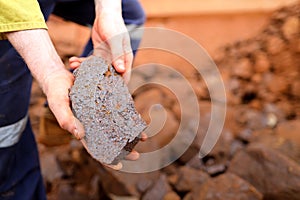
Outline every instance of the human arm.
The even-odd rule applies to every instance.
[[[69,88],[72,86],[74,77],[70,72],[66,70],[60,58],[56,52],[46,29],[34,29],[33,30],[29,30],[10,32],[4,33],[8,39],[23,58],[27,64],[32,74],[36,78],[47,98],[50,108],[57,119],[61,127],[67,130],[71,133],[78,139],[82,138],[84,135],[84,130],[82,125],[74,116],[70,108],[68,93]]]

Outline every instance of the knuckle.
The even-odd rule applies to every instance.
[[[59,122],[60,127],[66,130],[68,130],[68,124],[69,126],[68,120],[64,119],[61,119]]]

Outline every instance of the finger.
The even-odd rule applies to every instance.
[[[133,55],[131,47],[130,40],[129,38],[125,38],[125,40],[123,42],[123,50],[124,56],[125,72],[123,75],[124,80],[128,85],[131,75],[131,70],[133,62]]]
[[[142,132],[144,133],[141,133],[140,138],[141,141],[146,141],[148,139],[148,135],[147,137],[146,133]]]
[[[69,63],[71,64],[69,65],[71,69],[77,69],[80,65],[82,63],[78,62],[71,62],[73,63]]]
[[[98,46],[94,46],[93,55],[95,56],[104,58],[108,63],[112,63],[112,56],[110,50],[109,52],[110,47],[109,46],[106,42],[103,42],[99,44],[96,45]]]
[[[78,57],[74,56],[70,58],[69,59],[69,63],[71,68],[74,69],[78,68],[80,65],[86,58],[82,57]]]
[[[80,122],[73,114],[70,108],[68,96],[64,99],[54,99],[54,101],[50,99],[48,100],[50,109],[51,109],[55,116],[60,126],[64,129],[68,131],[75,136],[75,138],[79,139],[79,140],[83,138],[85,134],[83,125]]]
[[[86,58],[84,57],[79,57],[73,56],[70,58],[69,59],[70,64],[72,62],[80,62],[80,63],[84,61]]]
[[[140,155],[137,151],[133,150],[124,158],[127,160],[135,161],[135,160],[139,159]]]
[[[123,166],[121,162],[117,163],[119,164],[114,165],[102,164],[105,166],[118,171],[119,170],[121,170]]]
[[[123,55],[122,57],[117,59],[112,62],[112,64],[116,70],[118,72],[122,74],[126,71],[124,60]]]
[[[124,49],[124,40],[129,40],[129,36],[125,32],[121,34],[119,34],[117,35],[108,40],[107,42],[110,48],[111,52],[112,60],[112,64],[116,70],[118,72],[122,74],[126,71],[125,60],[125,53],[126,51]]]
[[[119,58],[112,62],[113,65],[118,72],[122,74],[123,77],[126,84],[128,84],[131,76],[131,71],[133,59],[133,54],[132,54],[130,46],[128,47],[125,46],[123,50],[123,55],[119,57]]]

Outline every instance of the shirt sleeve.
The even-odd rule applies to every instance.
[[[37,0],[0,0],[0,39],[7,39],[3,33],[8,32],[25,30],[36,29],[47,29],[47,27],[42,13],[38,4]]]

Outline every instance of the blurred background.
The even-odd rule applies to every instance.
[[[201,115],[197,135],[193,143],[185,153],[172,164],[154,172],[141,174],[133,174],[113,171],[96,162],[88,155],[79,142],[60,132],[54,119],[47,120],[47,128],[57,138],[50,140],[40,133],[41,119],[46,114],[42,111],[45,98],[36,83],[33,83],[30,113],[33,127],[38,141],[43,175],[47,189],[48,199],[127,199],[159,199],[172,200],[182,199],[221,200],[262,199],[267,200],[300,199],[300,2],[296,0],[232,0],[228,1],[214,0],[209,1],[193,0],[141,0],[147,16],[145,27],[156,27],[172,29],[184,34],[202,45],[216,63],[223,79],[227,98],[227,109],[225,125],[217,143],[211,152],[201,160],[198,154],[211,117],[211,99],[204,80],[191,64],[178,55],[153,49],[144,49],[138,52],[133,67],[151,63],[157,63],[169,66],[178,71],[189,81],[196,95]],[[166,112],[166,121],[160,132],[144,143],[138,144],[137,149],[142,152],[149,152],[163,147],[176,135],[181,119],[180,105],[176,96],[165,87],[149,86],[140,89],[133,95],[137,109],[145,120],[150,124],[149,110],[152,105],[161,104]],[[52,15],[48,22],[49,32],[59,54],[66,64],[69,56],[80,55],[90,35],[90,29],[73,23]],[[132,79],[131,84],[140,79],[167,78],[158,68],[152,76],[141,75]],[[145,34],[141,42],[158,41],[163,39]],[[171,84],[177,81],[176,76],[167,81]],[[165,155],[161,155],[156,162],[163,160]],[[184,134],[189,135],[189,130],[184,130]],[[191,113],[189,121],[193,120]],[[184,45],[177,43],[184,49]]]

